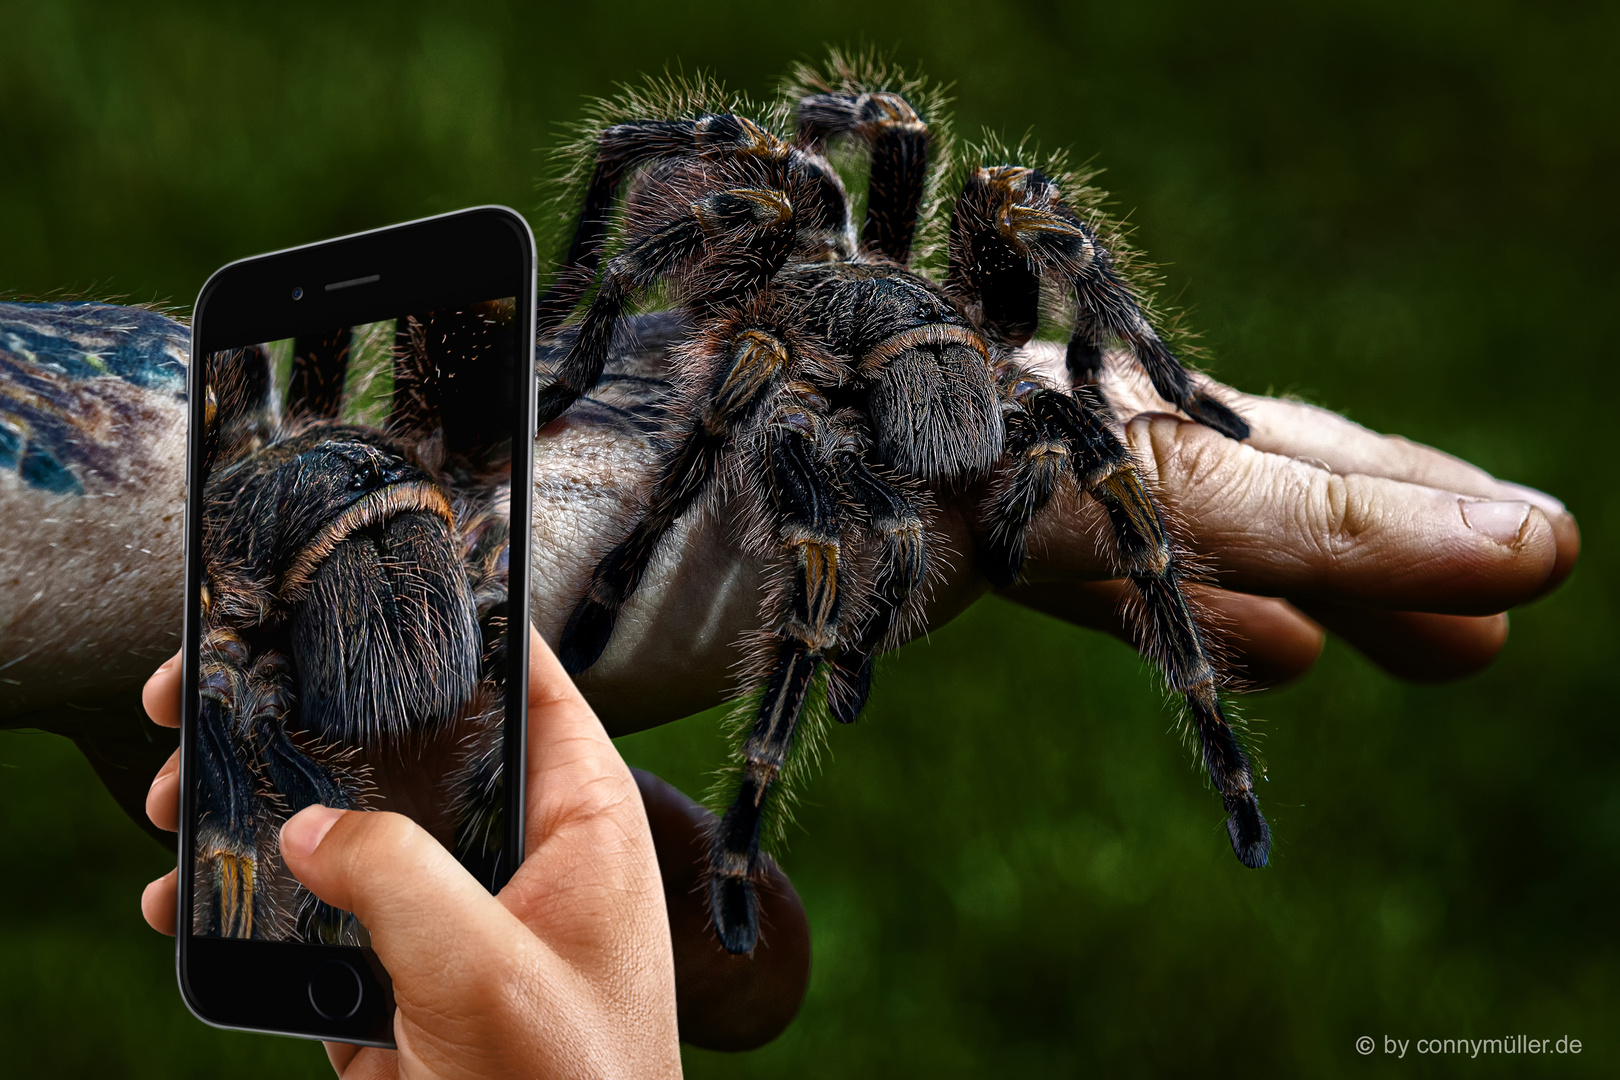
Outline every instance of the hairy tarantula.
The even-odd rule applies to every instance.
[[[486,434],[477,405],[511,381],[513,305],[508,301],[299,338],[273,346],[229,350],[207,356],[203,492],[198,827],[193,881],[194,933],[354,945],[369,940],[356,920],[319,902],[283,869],[276,841],[281,821],[309,804],[403,809],[436,833],[487,883],[500,856],[510,438]]]
[[[539,423],[559,417],[600,381],[610,345],[636,294],[655,289],[678,305],[686,331],[673,350],[674,388],[666,405],[660,466],[635,523],[601,558],[562,632],[559,657],[576,674],[595,664],[673,525],[696,507],[724,503],[747,543],[779,569],[780,583],[763,600],[764,629],[746,684],[753,720],[741,750],[738,788],[711,841],[709,901],[713,925],[726,950],[746,954],[758,940],[756,878],[767,799],[783,772],[821,672],[830,715],[847,724],[860,714],[871,688],[874,658],[897,640],[940,554],[930,531],[938,499],[968,499],[976,508],[982,569],[994,584],[1012,584],[1025,560],[1025,531],[1064,485],[1073,485],[1107,509],[1121,574],[1135,585],[1145,642],[1185,702],[1209,777],[1224,803],[1232,848],[1249,868],[1266,864],[1271,834],[1256,802],[1249,760],[1220,700],[1221,678],[1183,589],[1191,573],[1095,385],[1108,347],[1125,346],[1162,396],[1191,417],[1237,440],[1249,434],[1245,421],[1194,383],[1160,335],[1087,212],[1066,200],[1058,179],[1020,163],[971,162],[949,212],[946,269],[937,280],[912,263],[921,218],[928,216],[934,141],[916,84],[894,84],[835,59],[830,77],[803,71],[789,95],[796,135],[785,140],[744,114],[691,96],[668,111],[635,97],[594,134],[594,162],[565,261],[539,308],[541,327],[567,349],[540,387]],[[1073,311],[1067,358],[1071,387],[1054,386],[1013,359],[1054,303]],[[867,166],[865,219],[858,235],[838,168],[840,152]]]

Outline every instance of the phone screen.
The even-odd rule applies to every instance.
[[[198,638],[190,928],[193,936],[352,946],[369,945],[367,930],[352,914],[322,904],[288,872],[278,850],[281,823],[308,804],[401,812],[418,821],[492,889],[511,871],[506,821],[508,629],[513,437],[521,322],[514,297],[495,297],[207,353],[203,358],[200,498],[193,494],[201,577],[193,598]]]

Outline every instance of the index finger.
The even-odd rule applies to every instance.
[[[527,778],[529,789],[526,848],[529,854],[563,821],[584,811],[607,810],[635,792],[634,780],[600,721],[553,653],[531,624],[529,650]]]
[[[1259,450],[1318,464],[1334,473],[1376,476],[1493,500],[1526,502],[1541,511],[1552,525],[1558,558],[1542,591],[1550,591],[1567,578],[1580,552],[1580,535],[1575,519],[1558,499],[1536,489],[1498,479],[1485,470],[1442,451],[1400,436],[1377,433],[1327,409],[1301,402],[1226,391],[1252,428],[1248,444]]]
[[[1196,423],[1161,414],[1147,414],[1126,424],[1127,440],[1168,510],[1183,523],[1185,538],[1225,588],[1261,595],[1326,600],[1349,605],[1455,614],[1493,614],[1531,599],[1542,587],[1556,563],[1556,543],[1547,517],[1527,502],[1474,500],[1449,491],[1363,474],[1343,475],[1230,440]],[[1030,580],[1093,576],[1096,546],[1092,531],[1098,513],[1051,516],[1032,529]]]

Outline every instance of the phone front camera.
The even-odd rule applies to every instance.
[[[304,294],[304,290],[300,287],[296,287],[291,291],[292,299],[295,301],[301,300]]]

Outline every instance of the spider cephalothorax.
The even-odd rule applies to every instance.
[[[482,366],[501,366],[488,347],[511,309],[494,306],[402,320],[371,357],[373,372],[351,363],[352,331],[296,339],[282,380],[266,348],[231,349],[208,358],[203,454],[201,710],[199,728],[199,849],[194,877],[194,923],[198,933],[356,943],[365,933],[351,918],[320,905],[281,869],[274,842],[280,820],[314,801],[337,807],[372,806],[380,795],[437,828],[476,872],[499,854],[500,731],[507,558],[506,465],[497,439],[465,425],[442,376],[453,365],[464,382],[482,383]],[[392,382],[386,422],[374,425],[343,419],[386,378]],[[432,354],[453,341],[465,364]]]
[[[781,582],[763,601],[764,632],[746,688],[753,710],[734,798],[713,838],[710,907],[719,938],[733,953],[750,951],[757,937],[754,891],[766,798],[790,759],[812,685],[823,672],[831,715],[847,723],[860,713],[870,689],[874,657],[897,641],[941,550],[930,534],[939,501],[962,501],[977,522],[977,558],[991,582],[1010,585],[1024,564],[1026,527],[1070,484],[1103,505],[1113,528],[1119,571],[1137,586],[1145,641],[1185,700],[1206,768],[1226,807],[1232,847],[1247,866],[1266,862],[1270,836],[1253,793],[1251,768],[1219,698],[1220,678],[1183,592],[1188,568],[1095,386],[1109,347],[1124,346],[1169,403],[1233,438],[1247,437],[1246,423],[1194,383],[1163,340],[1086,209],[1065,201],[1061,181],[1025,165],[967,161],[945,231],[947,264],[938,279],[910,262],[921,220],[933,213],[930,110],[918,87],[836,59],[828,76],[802,70],[775,119],[795,118],[795,138],[778,137],[736,105],[689,92],[632,95],[594,136],[594,163],[565,262],[540,306],[543,333],[560,326],[589,293],[582,317],[556,335],[564,354],[540,389],[541,424],[561,415],[600,380],[611,339],[637,293],[657,289],[677,303],[686,330],[674,353],[674,388],[666,408],[661,466],[635,523],[602,558],[562,633],[560,657],[576,673],[595,664],[672,525],[699,505],[722,508],[746,543],[780,570]],[[1012,350],[1032,338],[1051,303],[1072,314],[1067,386],[1054,385],[1019,364]],[[865,221],[857,238],[844,183],[831,159],[855,151],[867,164]]]

